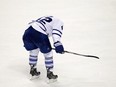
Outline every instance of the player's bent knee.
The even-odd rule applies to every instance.
[[[43,53],[47,53],[51,51],[52,49],[50,46],[46,47],[48,46],[43,46],[45,47],[40,48],[40,51]]]
[[[50,52],[46,53],[44,53],[44,57],[52,57],[53,55],[52,49]]]
[[[37,56],[39,52],[40,49],[38,48],[30,51],[30,55]]]

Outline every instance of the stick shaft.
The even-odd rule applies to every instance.
[[[92,55],[87,55],[78,53],[67,51],[65,49],[64,53],[68,53],[80,56],[86,57],[90,57],[94,58],[99,59],[99,57]],[[54,50],[55,50],[55,48],[51,48]]]
[[[68,53],[81,56],[87,57],[91,57],[99,59],[99,57],[92,55],[88,55],[76,53],[75,52],[65,51],[65,53]]]

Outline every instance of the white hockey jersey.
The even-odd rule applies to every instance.
[[[54,42],[60,41],[61,35],[62,37],[63,26],[63,22],[57,18],[56,18],[53,16],[46,16],[42,17],[36,20],[34,20],[28,24],[30,25],[36,30],[46,35],[51,36],[52,36]]]

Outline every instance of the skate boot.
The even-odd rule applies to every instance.
[[[57,79],[58,77],[58,76],[53,74],[53,72],[49,71],[47,71],[47,78],[50,79]]]
[[[47,78],[48,78],[47,82],[48,84],[51,83],[56,82],[58,77],[58,75],[54,75],[53,72],[49,71],[47,71]]]
[[[38,69],[33,66],[35,65],[31,65],[30,73],[31,77],[30,79],[34,79],[39,77],[40,74],[41,73],[36,70]]]

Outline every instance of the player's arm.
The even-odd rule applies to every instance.
[[[61,40],[63,29],[63,25],[59,24],[59,26],[57,23],[56,27],[53,28],[52,35],[54,44],[55,50],[57,53],[63,53],[64,52],[64,48],[61,42]]]

